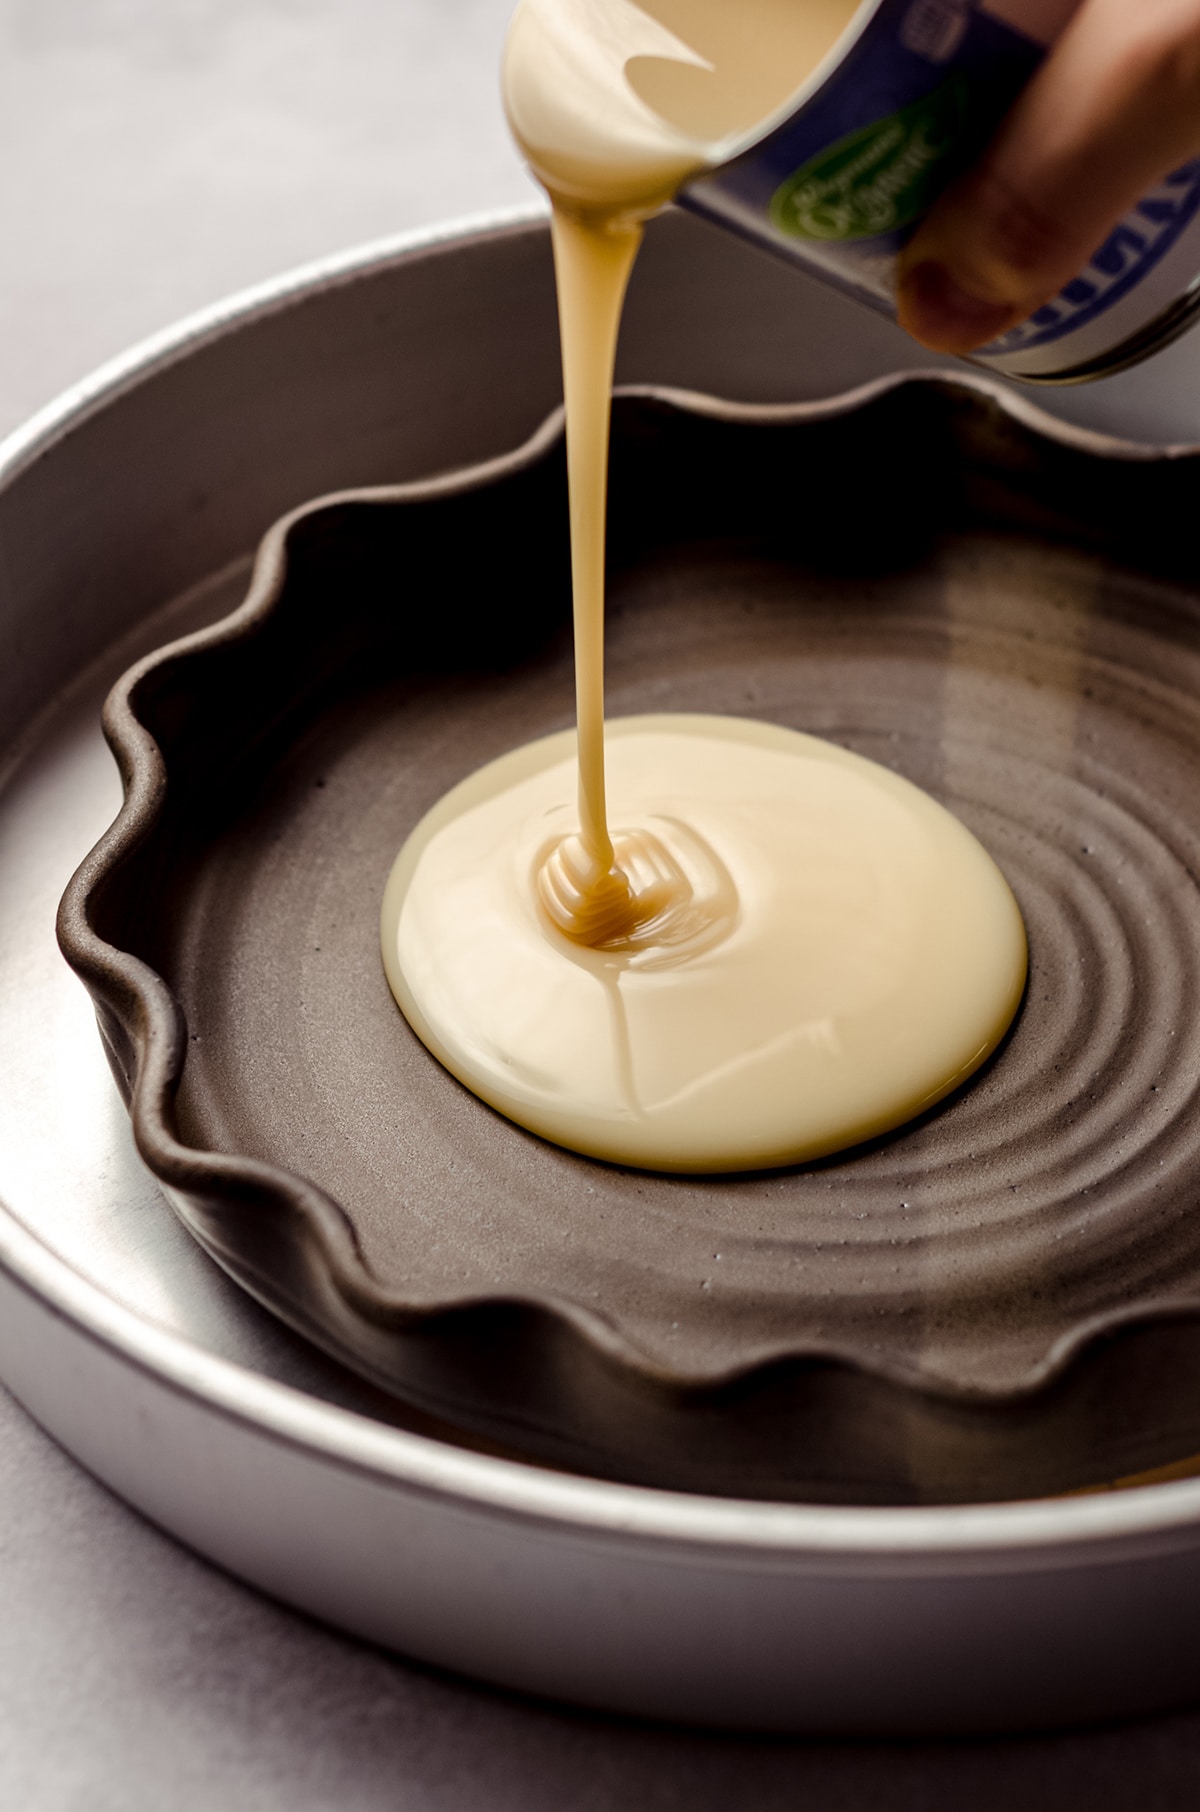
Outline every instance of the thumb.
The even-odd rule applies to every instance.
[[[1007,117],[982,160],[940,199],[901,256],[898,278],[898,319],[911,336],[934,350],[966,354],[1029,316],[1083,268],[1117,221],[1148,187],[1200,150],[1200,0],[1086,0]]]

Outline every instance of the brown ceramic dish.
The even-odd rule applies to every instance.
[[[483,760],[571,721],[563,462],[557,421],[514,455],[460,475],[312,503],[271,531],[245,605],[222,623],[143,660],[110,695],[105,723],[127,787],[121,817],[75,876],[59,915],[63,950],[89,987],[142,1154],[197,1239],[253,1294],[344,1361],[418,1405],[534,1457],[606,1476],[740,1495],[854,1501],[964,1500],[1065,1490],[1176,1458],[1200,1437],[1200,609],[1196,534],[1200,465],[1029,423],[981,384],[900,380],[830,404],[765,410],[641,392],[619,398],[614,425],[609,700],[614,715],[665,708],[752,714],[826,735],[895,766],[956,810],[991,850],[1015,887],[1031,934],[1031,984],[1014,1032],[982,1077],[926,1120],[877,1145],[804,1170],[732,1179],[670,1179],[590,1163],[536,1141],[478,1102],[435,1065],[393,1006],[377,953],[378,898],[397,847],[428,805]]]

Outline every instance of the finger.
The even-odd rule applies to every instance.
[[[898,320],[916,339],[935,350],[964,353],[984,344],[1031,314],[1083,268],[1117,221],[1148,187],[1200,150],[1200,0],[1087,0],[1009,114],[982,160],[941,198],[902,255],[898,277]]]

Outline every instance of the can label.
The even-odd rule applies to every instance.
[[[836,66],[788,119],[740,155],[683,190],[680,202],[777,251],[893,316],[897,254],[938,195],[976,158],[1078,0],[879,0]],[[1013,376],[1050,378],[1092,361],[1138,334],[1186,291],[1200,266],[1200,158],[1175,171],[1137,204],[1097,250],[1086,269],[1031,318],[972,356]]]
[[[1193,159],[1170,175],[1138,203],[1095,252],[1086,268],[1054,298],[984,351],[996,357],[1052,346],[1070,336],[1078,337],[1125,298],[1132,295],[1179,242],[1200,214],[1200,159]]]
[[[969,87],[959,75],[886,118],[854,131],[805,163],[779,186],[770,202],[771,221],[782,235],[810,240],[855,242],[892,234],[919,221],[943,186],[946,163],[953,159],[966,127]]]

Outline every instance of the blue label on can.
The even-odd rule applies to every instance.
[[[1086,327],[1133,290],[1176,243],[1200,211],[1200,158],[1183,165],[1139,201],[1093,255],[1087,267],[1050,302],[1004,336],[982,349],[981,356],[1005,355],[1053,343]]]
[[[833,73],[799,110],[757,145],[693,187],[681,198],[744,229],[756,222],[802,255],[804,241],[838,242],[848,263],[895,252],[934,198],[979,150],[1043,54],[1039,46],[966,0],[885,0]]]
[[[802,239],[845,242],[893,235],[916,222],[926,211],[959,161],[969,118],[969,89],[965,78],[956,72],[944,84],[882,119],[847,134],[795,170],[776,190],[770,201],[770,217],[781,234]]]
[[[791,116],[749,150],[681,192],[680,202],[803,264],[825,279],[894,314],[895,257],[937,196],[979,153],[1045,53],[1044,47],[984,9],[986,0],[883,0],[827,79]],[[1023,353],[1063,341],[1063,365],[1073,363],[1069,339],[1135,290],[1200,213],[1199,158],[1170,175],[1139,203],[1098,249],[1086,270],[1033,317],[975,355],[1011,366]]]

